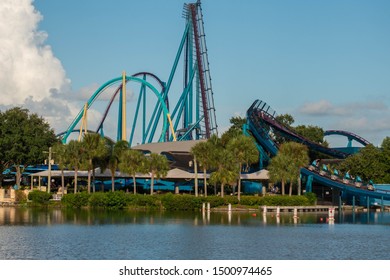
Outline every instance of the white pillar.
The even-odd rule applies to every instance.
[[[329,208],[328,213],[328,219],[329,223],[333,223],[334,221],[334,208],[330,207],[332,208]]]

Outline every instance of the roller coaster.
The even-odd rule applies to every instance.
[[[66,130],[58,135],[63,143],[67,142],[72,133],[77,133],[80,140],[82,135],[90,131],[98,133],[103,137],[115,139],[115,137],[106,135],[106,130],[111,131],[116,128],[116,140],[128,140],[129,145],[162,142],[207,139],[213,134],[218,134],[218,127],[216,117],[211,80],[201,4],[199,0],[195,3],[184,4],[183,15],[186,22],[183,34],[169,75],[166,82],[151,72],[139,72],[129,76],[123,71],[122,76],[111,79],[99,87],[91,96]],[[334,130],[326,131],[324,135],[341,135],[347,137],[349,142],[347,148],[331,148],[320,145],[300,135],[277,121],[275,111],[263,101],[256,100],[247,111],[247,121],[244,127],[244,133],[252,135],[256,140],[258,149],[260,153],[260,168],[262,169],[278,151],[278,145],[275,135],[306,145],[309,149],[337,159],[344,159],[356,151],[352,145],[352,141],[356,141],[364,146],[370,143],[366,140],[348,131]],[[301,168],[301,175],[306,178],[306,190],[310,192],[313,182],[321,184],[339,192],[341,197],[347,198],[347,194],[370,202],[370,198],[390,201],[390,192],[362,185],[358,186],[354,183],[333,177],[314,167]],[[179,90],[173,87],[174,78],[180,61],[183,61],[183,79]],[[104,111],[95,129],[88,128],[87,115]],[[127,132],[127,122],[131,123],[130,133]]]
[[[218,134],[218,127],[216,118],[204,27],[201,3],[199,0],[195,3],[184,4],[183,15],[186,21],[184,30],[174,62],[166,83],[156,75],[149,72],[140,72],[129,76],[123,71],[122,76],[111,79],[99,87],[91,96],[65,131],[58,134],[63,143],[67,142],[71,134],[75,132],[79,134],[79,140],[89,129],[104,136],[107,130],[112,133],[116,126],[116,140],[126,140],[130,145],[157,142],[207,139],[213,134]],[[175,75],[180,61],[183,61],[182,89],[172,90]],[[105,111],[95,129],[90,129],[87,116],[92,114],[96,120],[95,115],[101,111]],[[127,132],[127,123],[131,123],[130,133]],[[110,136],[114,140],[115,136]]]
[[[304,137],[298,134],[291,129],[278,122],[276,118],[276,112],[266,103],[260,100],[255,100],[247,111],[247,121],[244,127],[245,134],[251,134],[256,140],[260,155],[260,162],[261,166],[268,164],[271,158],[277,154],[278,150],[277,136],[306,145],[309,149],[337,159],[344,159],[357,150],[352,149],[352,141],[354,140],[364,146],[368,145],[369,141],[353,133],[340,130],[334,130],[326,131],[324,135],[341,135],[348,138],[348,149],[336,149],[323,146]],[[339,192],[340,199],[347,200],[351,198],[355,204],[355,198],[359,204],[369,205],[375,203],[379,200],[382,205],[384,200],[390,201],[390,190],[375,188],[372,182],[364,184],[357,175],[355,182],[349,175],[343,178],[339,177],[336,169],[333,174],[325,167],[321,169],[317,164],[313,164],[305,168],[301,168],[301,176],[305,177],[306,185],[306,191],[311,191],[313,182],[328,187]]]

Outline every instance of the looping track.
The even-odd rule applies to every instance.
[[[60,133],[63,144],[67,141],[69,134],[74,132],[81,120],[86,127],[86,113],[99,96],[109,96],[108,105],[103,110],[94,104],[95,114],[90,114],[95,117],[97,112],[102,112],[102,117],[96,129],[92,129],[104,136],[103,128],[109,128],[110,132],[117,131],[116,140],[128,140],[130,146],[135,142],[140,144],[156,142],[162,142],[178,140],[188,140],[207,139],[213,134],[218,134],[208,57],[201,4],[199,0],[194,3],[185,4],[183,14],[186,21],[185,28],[168,78],[165,83],[156,75],[149,72],[139,72],[131,76],[122,75],[107,82],[94,92],[64,133]],[[174,79],[180,60],[184,60],[183,75],[183,81],[174,84]],[[126,100],[126,88],[130,82],[133,84],[138,83],[135,90],[131,88],[130,102]],[[128,115],[126,103],[134,103],[134,109]],[[127,122],[132,124],[128,138],[127,135]],[[116,100],[118,104],[117,109],[113,105]],[[147,100],[150,94],[154,100]],[[115,128],[115,118],[118,124]],[[116,86],[116,90],[111,89]],[[112,116],[109,121],[108,116]]]

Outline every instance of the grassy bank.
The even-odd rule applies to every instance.
[[[76,208],[82,208],[86,207],[95,208],[114,209],[133,208],[140,209],[138,208],[157,209],[175,211],[194,211],[202,208],[203,203],[210,203],[211,208],[223,207],[229,205],[243,207],[274,206],[306,206],[315,205],[316,200],[315,195],[311,193],[301,196],[279,196],[275,195],[269,196],[241,196],[241,201],[238,201],[237,197],[233,196],[219,197],[221,196],[196,197],[192,195],[175,195],[170,193],[161,195],[150,195],[136,194],[136,195],[118,191],[119,192],[97,193],[90,194],[83,192],[75,194],[68,194],[64,196],[59,204],[63,207]],[[35,191],[29,194],[29,199],[32,205],[50,205],[50,195],[44,192]]]

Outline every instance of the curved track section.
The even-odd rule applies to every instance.
[[[126,76],[125,79],[127,84],[130,81],[140,84],[143,88],[149,88],[152,93],[157,97],[157,103],[159,103],[162,109],[164,117],[161,117],[162,121],[162,130],[159,138],[159,142],[164,141],[166,134],[168,130],[168,122],[167,117],[169,113],[166,103],[161,94],[152,84],[145,80],[134,76]],[[108,88],[113,85],[118,84],[123,81],[123,77],[119,77],[110,80],[97,89],[87,102],[87,108],[89,109],[96,100],[100,94]],[[67,130],[62,139],[62,143],[66,143],[68,137],[75,129],[75,128],[83,117],[84,109],[81,109],[79,113],[70,125]],[[118,92],[121,87],[121,85],[117,90],[115,96]]]
[[[333,179],[329,176],[325,175],[322,175],[316,171],[307,169],[308,168],[301,168],[301,174],[305,176],[312,176],[313,181],[320,183],[322,185],[340,190],[344,193],[349,195],[358,196],[364,196],[372,198],[387,200],[390,200],[390,193],[389,191],[377,189],[373,190],[369,190],[366,186],[362,185],[361,187],[357,187],[352,184],[347,184],[343,183],[341,179]]]
[[[326,136],[331,135],[341,135],[347,137],[349,141],[355,140],[357,142],[363,145],[364,146],[371,144],[369,141],[353,133],[347,131],[341,130],[328,130],[324,132],[325,137]]]
[[[302,136],[294,132],[281,124],[275,119],[276,113],[264,101],[256,100],[252,105],[247,112],[247,120],[251,131],[256,138],[272,155],[276,155],[277,151],[277,146],[271,136],[273,134],[278,134],[292,141],[300,143],[309,147],[309,149],[317,151],[335,158],[342,159],[346,158],[350,154],[331,148],[325,147]]]
[[[275,119],[276,113],[264,101],[256,100],[247,111],[247,122],[246,126],[261,147],[260,151],[266,152],[269,157],[275,156],[278,151],[278,146],[273,139],[276,133],[288,139],[308,146],[309,149],[314,150],[333,157],[341,159],[346,158],[349,154],[338,150],[325,147],[307,139],[302,136],[297,134],[281,124]],[[308,177],[308,185],[311,185],[313,181],[325,186],[342,191],[346,195],[357,196],[385,200],[390,200],[390,191],[378,189],[371,189],[366,185],[362,185],[358,187],[353,182],[349,183],[337,178],[318,171],[311,167],[301,169],[301,175]],[[364,145],[370,144],[369,142],[354,134],[347,132],[338,130],[327,133],[340,134],[352,138]]]

